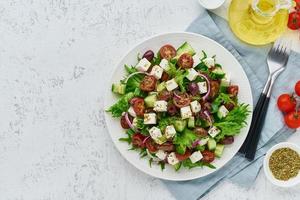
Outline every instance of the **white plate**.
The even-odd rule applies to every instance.
[[[250,105],[251,110],[252,108],[252,95],[250,85],[247,76],[239,63],[231,53],[218,43],[208,38],[198,34],[183,32],[178,32],[174,33],[168,33],[155,36],[137,45],[127,53],[125,57],[121,60],[110,81],[109,85],[122,79],[125,75],[124,64],[133,65],[137,64],[137,55],[141,54],[150,49],[157,53],[160,47],[166,44],[171,44],[176,48],[186,41],[191,44],[194,49],[198,52],[205,50],[209,56],[216,55],[217,63],[220,63],[225,71],[230,73],[232,82],[239,85],[239,101]],[[248,131],[252,116],[252,111],[247,120],[248,126],[242,129],[240,134],[235,137],[235,141],[232,145],[227,145],[221,159],[216,159],[212,164],[216,166],[216,169],[211,169],[206,167],[202,168],[194,168],[190,170],[182,168],[177,172],[170,166],[166,165],[166,169],[161,171],[160,166],[153,164],[151,169],[146,159],[140,159],[139,154],[134,151],[128,151],[129,147],[127,143],[118,141],[118,139],[125,136],[125,132],[121,127],[118,119],[111,117],[110,113],[105,113],[105,117],[108,130],[115,145],[125,159],[138,169],[152,176],[163,179],[178,181],[189,180],[205,176],[214,172],[226,164],[238,151],[245,139]],[[105,109],[117,101],[117,96],[112,93],[110,87],[107,87],[104,103]]]

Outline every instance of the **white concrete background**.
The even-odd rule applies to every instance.
[[[106,87],[106,83],[121,56],[137,42],[160,32],[184,30],[197,15],[200,10],[196,0],[72,0],[0,0],[0,167],[0,200],[47,200],[66,199],[79,200],[106,199],[110,200],[121,199],[174,199],[160,181],[138,171],[124,160],[113,146],[105,126],[103,114],[103,92]],[[207,195],[204,199],[299,199],[299,188],[286,190],[279,189],[269,184],[261,173],[256,183],[249,191],[229,183],[223,183]]]

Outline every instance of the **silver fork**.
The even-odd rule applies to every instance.
[[[239,152],[246,155],[244,156],[250,160],[254,159],[261,131],[263,127],[265,118],[267,111],[270,98],[273,86],[275,81],[280,74],[285,70],[288,59],[290,54],[291,48],[291,43],[281,39],[277,40],[269,52],[267,57],[267,61],[269,69],[269,75],[267,81],[254,110],[251,124],[249,132],[245,141]]]

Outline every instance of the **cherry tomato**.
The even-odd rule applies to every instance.
[[[154,52],[151,50],[149,50],[145,52],[142,58],[146,58],[147,60],[151,62],[154,57]]]
[[[186,93],[182,93],[180,94],[176,93],[176,95],[174,94],[173,102],[176,107],[181,108],[189,105],[190,103],[190,99],[188,94]]]
[[[167,101],[172,98],[173,95],[172,92],[165,90],[161,91],[158,95],[158,99],[161,100]]]
[[[236,85],[232,85],[228,87],[227,90],[228,94],[233,97],[236,97],[237,96],[239,91],[239,87]]]
[[[300,28],[300,13],[295,11],[293,13],[292,11],[289,15],[288,23],[288,27],[293,30],[296,30]]]
[[[220,88],[220,83],[217,81],[210,81],[210,86],[211,90],[209,96],[209,97],[213,99],[218,95]]]
[[[232,136],[228,136],[224,138],[221,142],[221,144],[227,144],[225,145],[232,144],[234,141],[234,137]]]
[[[156,79],[154,76],[145,76],[141,83],[140,84],[140,89],[147,92],[151,92],[151,91],[155,90],[157,80]]]
[[[165,72],[163,72],[161,79],[163,81],[168,81],[170,79],[169,75]]]
[[[148,138],[145,143],[146,148],[147,148],[150,153],[153,153],[157,151],[157,148],[155,142],[150,138]]]
[[[146,147],[145,146],[143,142],[146,137],[147,136],[145,136],[140,133],[136,133],[132,135],[132,145],[135,147],[142,148]]]
[[[287,115],[286,114],[284,118],[286,125],[290,128],[291,128],[295,129],[300,127],[300,111],[296,112],[297,111],[293,111],[291,113],[290,111]]]
[[[300,95],[300,81],[298,81],[295,85],[295,92],[299,97]],[[299,1],[300,1],[300,0],[299,0]]]
[[[134,97],[128,102],[132,105],[134,105],[135,101],[139,101],[144,100],[142,98],[138,97]]]
[[[296,4],[295,8],[299,13],[300,9],[300,0],[294,0]]]
[[[133,105],[133,109],[135,112],[137,116],[143,117],[145,111],[145,107],[144,100],[140,98],[139,98],[135,100]]]
[[[212,152],[207,150],[203,150],[205,151],[201,152],[202,156],[203,156],[202,161],[207,163],[211,163],[215,158],[215,154]]]
[[[179,58],[178,61],[179,68],[180,67],[184,69],[191,68],[193,67],[193,59],[191,55],[187,53],[182,54]]]
[[[178,110],[176,106],[174,104],[170,103],[169,105],[168,103],[167,111],[170,116],[172,116],[176,115]]]
[[[283,112],[287,113],[293,111],[296,107],[296,102],[295,100],[291,95],[287,94],[284,94],[280,95],[277,101],[277,105],[280,111],[281,110]]]
[[[181,161],[188,159],[191,155],[190,149],[189,151],[188,148],[185,152],[185,154],[181,154],[175,153],[178,160]]]
[[[196,127],[194,128],[194,132],[197,136],[202,137],[204,137],[208,135],[208,131],[205,129],[201,127]]]
[[[176,56],[176,49],[171,45],[167,44],[167,45],[162,46],[159,51],[160,55],[160,57],[165,59],[170,60],[172,58]]]
[[[175,146],[170,142],[166,142],[160,145],[157,145],[157,149],[162,150],[167,152],[171,152],[175,150]]]
[[[125,118],[125,116],[122,116],[120,120],[121,127],[125,129],[129,129],[130,127],[127,122]],[[128,116],[129,120],[132,122],[133,119],[132,118],[129,114]]]

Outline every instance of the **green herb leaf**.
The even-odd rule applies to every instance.
[[[113,117],[121,117],[122,113],[127,111],[130,106],[129,104],[129,100],[134,97],[134,93],[132,92],[130,92],[124,95],[113,105],[107,110],[106,111],[111,113]]]
[[[194,133],[194,132],[188,129],[185,129],[181,134],[177,134],[174,139],[173,142],[176,146],[176,150],[178,150],[180,151],[176,153],[184,154],[186,150],[187,147],[191,147],[193,142],[197,139],[197,137]]]

